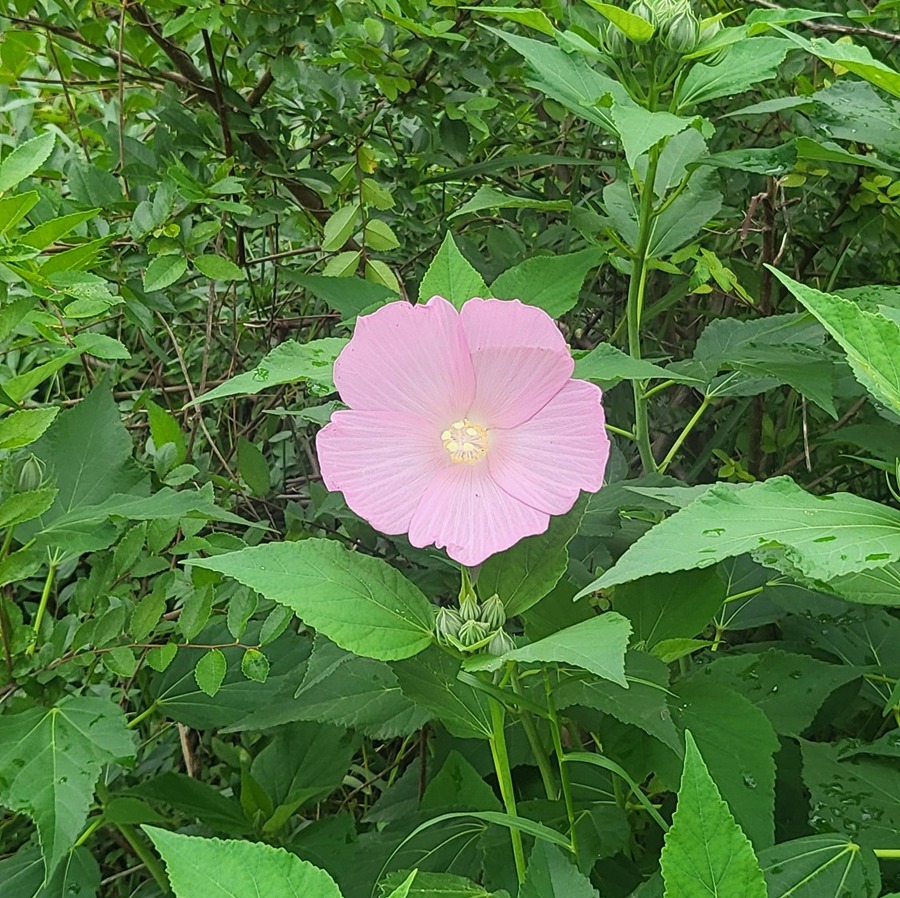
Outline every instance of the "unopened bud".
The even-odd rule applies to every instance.
[[[504,604],[497,594],[494,594],[483,603],[480,618],[489,631],[502,627],[506,620],[506,613]]]
[[[472,647],[486,639],[488,631],[480,621],[476,620],[465,620],[460,628],[458,635],[458,640],[463,646],[468,648]]]
[[[682,55],[692,52],[698,45],[700,38],[700,24],[698,19],[689,9],[675,15],[669,22],[662,35],[662,42],[665,47],[675,53]]]
[[[460,616],[463,621],[470,621],[479,620],[481,616],[481,606],[473,593],[460,596],[460,607],[459,612]]]
[[[655,24],[655,12],[653,6],[646,0],[635,0],[628,8],[628,12],[643,19],[651,24]]]
[[[488,653],[497,656],[502,656],[516,648],[516,644],[510,635],[506,633],[504,629],[499,629],[494,634],[487,647]]]
[[[612,23],[608,23],[603,32],[602,39],[605,48],[609,55],[615,58],[622,58],[629,52],[629,42],[627,37],[622,30]]]
[[[443,641],[457,637],[463,622],[459,614],[454,608],[444,607],[439,609],[436,617],[435,626],[435,630],[439,639]]]
[[[19,468],[17,479],[17,490],[23,492],[40,489],[43,484],[45,471],[44,464],[39,458],[30,453],[22,462]]]

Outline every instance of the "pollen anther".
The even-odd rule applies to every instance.
[[[488,430],[482,426],[466,418],[455,422],[447,429],[442,432],[441,437],[444,446],[454,463],[471,464],[478,462],[486,455],[488,448]]]

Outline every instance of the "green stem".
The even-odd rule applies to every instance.
[[[164,895],[173,895],[165,870],[161,861],[143,839],[132,825],[119,823],[116,827],[159,886]]]
[[[155,700],[150,706],[130,720],[127,724],[128,728],[135,728],[144,720],[156,711],[158,704]]]
[[[647,390],[643,395],[644,400],[648,400],[657,393],[676,385],[676,381],[672,380],[667,380]]]
[[[673,444],[668,453],[659,466],[658,471],[663,474],[672,461],[687,437],[691,432],[699,421],[711,403],[711,397],[706,396],[695,413],[686,425]]]
[[[32,640],[26,650],[27,655],[33,654],[36,648],[40,628],[45,614],[56,573],[57,563],[55,559],[51,559],[48,570],[36,616],[33,625],[33,635]]]
[[[8,554],[12,542],[15,529],[15,526],[10,526],[7,531],[2,546],[0,549],[0,559],[5,558]]]
[[[489,703],[491,711],[492,731],[490,746],[494,764],[506,813],[513,818],[518,817],[508,753],[505,736],[505,707],[494,698],[490,698]],[[526,865],[521,831],[513,824],[510,829],[510,835],[519,885],[525,881]]]
[[[632,440],[636,439],[635,438],[634,434],[630,432],[607,423],[605,428],[612,433],[623,437]]]
[[[565,753],[561,739],[561,730],[558,716],[552,694],[552,686],[548,672],[545,667],[543,672],[547,704],[551,722],[551,733],[560,774],[560,780],[569,826],[569,836],[573,854],[577,856],[578,846],[577,840],[575,811],[568,766],[565,762]]]
[[[874,849],[873,852],[876,857],[884,859],[892,859],[896,860],[900,859],[900,849]]]
[[[646,175],[643,184],[639,185],[640,200],[637,243],[633,258],[626,308],[626,314],[629,354],[636,360],[642,359],[641,325],[648,269],[648,254],[654,219],[653,199],[656,176],[659,161],[660,149],[658,145],[650,149]],[[645,383],[636,381],[631,385],[634,399],[635,423],[634,431],[644,472],[648,473],[657,470],[650,445],[648,415],[648,401],[645,395]]]
[[[520,710],[519,715],[533,754],[539,769],[544,787],[546,796],[550,800],[556,800],[559,796],[559,790],[543,743],[532,716],[528,711]],[[513,666],[511,676],[511,680],[515,693],[521,697],[522,691],[517,672]],[[516,662],[511,662],[514,666]]]

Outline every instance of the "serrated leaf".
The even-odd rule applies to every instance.
[[[713,781],[693,738],[688,731],[686,738],[684,769],[678,795],[678,803],[660,860],[666,898],[683,898],[694,895],[713,895],[719,898],[767,898],[766,884],[750,842],[739,827]]]
[[[420,285],[418,296],[421,303],[436,295],[442,296],[459,308],[469,299],[475,297],[487,298],[491,295],[481,275],[472,267],[459,250],[451,233],[448,230],[438,251],[430,265]]]
[[[227,659],[220,649],[212,649],[204,654],[196,665],[194,673],[198,687],[210,697],[214,697],[221,687],[227,672]]]
[[[391,250],[398,247],[400,243],[394,232],[387,223],[378,219],[370,219],[366,224],[364,234],[366,246],[378,252]]]
[[[645,359],[635,359],[608,343],[601,343],[592,350],[577,357],[573,377],[612,385],[624,380],[670,379],[686,383],[700,383],[699,379],[664,368]]]
[[[900,511],[845,492],[819,498],[804,491],[786,476],[743,487],[720,483],[652,529],[630,546],[613,567],[580,592],[579,597],[599,589],[653,574],[709,566],[730,557],[751,553],[764,565],[778,567],[784,557],[806,577],[826,581],[851,572],[872,569],[900,559]]]
[[[193,261],[194,266],[205,276],[212,280],[235,281],[244,279],[245,275],[243,270],[231,260],[214,254],[206,254],[196,257]]]
[[[676,116],[664,111],[651,112],[639,106],[613,104],[611,114],[616,128],[620,136],[628,165],[634,169],[640,156],[661,141],[683,131],[694,124],[694,119]]]
[[[316,385],[329,392],[334,390],[332,371],[334,361],[348,341],[344,339],[328,337],[303,344],[292,341],[286,341],[267,354],[254,369],[235,376],[199,397],[187,406],[225,397],[254,395],[267,389],[284,384],[305,381]]]
[[[556,255],[535,256],[505,271],[495,279],[491,286],[492,294],[500,298],[517,299],[540,308],[555,318],[572,309],[578,302],[582,286],[589,271],[601,264],[605,254],[597,249],[587,249],[575,253]]]
[[[598,898],[598,894],[591,884],[590,880],[579,871],[571,858],[558,847],[540,840],[536,840],[528,862],[525,880],[518,893],[518,898]]]
[[[17,185],[38,170],[49,157],[54,148],[55,140],[54,134],[48,131],[21,144],[0,163],[0,193],[4,193]]]
[[[108,699],[89,696],[70,696],[62,699],[52,708],[34,708],[0,717],[0,804],[28,815],[36,824],[45,862],[46,875],[51,875],[83,828],[94,787],[104,764],[134,757],[134,743],[120,708]]]
[[[96,208],[73,213],[48,220],[19,236],[20,242],[38,249],[43,249],[69,233],[79,225],[97,216],[101,210]]]
[[[130,628],[131,635],[135,642],[142,642],[153,630],[159,622],[166,609],[166,601],[164,593],[152,592],[144,596],[135,607],[131,617]]]
[[[48,408],[18,410],[0,419],[0,449],[6,450],[18,448],[28,445],[38,439],[46,430],[57,416],[59,409],[52,407]]]
[[[523,209],[534,209],[546,211],[566,211],[571,209],[571,202],[567,200],[544,200],[523,196],[510,195],[489,186],[481,186],[465,204],[449,215],[447,219],[452,219],[463,215],[475,213],[487,209],[502,209],[506,208]],[[498,11],[496,7],[481,9],[494,15]],[[522,10],[523,13],[543,13],[537,10]]]
[[[351,237],[356,229],[359,210],[358,204],[352,204],[341,208],[331,216],[325,224],[322,251],[329,252],[341,249]]]
[[[624,672],[626,651],[631,630],[631,623],[626,618],[614,612],[607,612],[556,632],[540,640],[513,650],[499,657],[487,656],[478,656],[466,662],[467,669],[495,669],[508,661],[558,663],[573,665],[627,688],[628,684]]]
[[[241,660],[241,670],[245,677],[250,680],[261,683],[265,683],[269,675],[270,665],[267,657],[261,651],[251,648],[245,651]]]
[[[176,898],[234,898],[246,895],[277,895],[282,898],[342,898],[338,887],[327,873],[287,851],[258,842],[212,839],[184,835],[145,825],[144,829],[165,861],[171,884]]]
[[[853,301],[805,286],[771,267],[773,272],[803,306],[813,314],[844,350],[857,379],[877,400],[900,415],[900,324],[880,314],[863,310]]]
[[[165,645],[159,646],[148,651],[146,658],[146,663],[154,670],[158,672],[164,672],[175,658],[178,648],[175,643],[166,643]]]
[[[15,493],[0,503],[0,529],[5,529],[37,518],[51,507],[58,493],[54,487]]]
[[[306,623],[349,651],[380,660],[396,660],[414,655],[431,644],[434,618],[431,605],[419,589],[383,560],[350,551],[334,540],[308,539],[291,543],[270,543],[206,559],[190,559],[190,564],[222,573],[235,579],[266,597],[289,607]]]
[[[152,260],[145,270],[143,277],[143,287],[146,292],[161,290],[171,285],[181,278],[187,269],[187,262],[183,255],[177,254],[158,256]]]

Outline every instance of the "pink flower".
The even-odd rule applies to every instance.
[[[463,565],[474,566],[525,537],[546,531],[550,516],[570,511],[581,490],[596,491],[601,487],[609,451],[599,388],[587,382],[571,379],[574,364],[562,335],[546,312],[518,301],[471,298],[459,312],[445,299],[436,295],[423,305],[393,302],[358,320],[354,335],[334,364],[334,381],[349,410],[337,411],[316,439],[321,470],[327,488],[342,492],[350,508],[386,535],[406,533],[413,546],[437,545]]]

